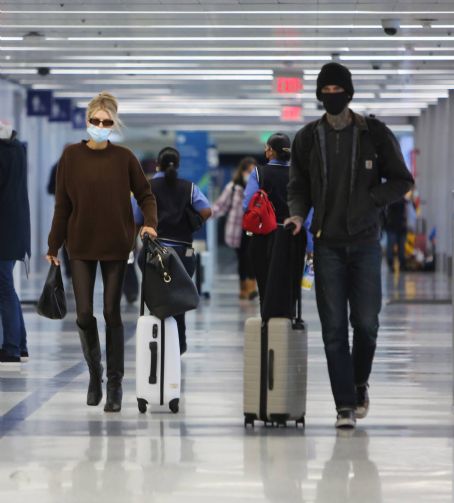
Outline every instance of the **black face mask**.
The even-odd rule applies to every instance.
[[[321,96],[324,107],[327,112],[332,115],[337,115],[341,113],[345,108],[349,102],[350,98],[345,91],[338,93],[322,93]]]

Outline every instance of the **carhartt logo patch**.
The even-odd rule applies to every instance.
[[[365,163],[365,169],[370,170],[374,169],[373,168],[373,161],[371,160],[366,160]]]

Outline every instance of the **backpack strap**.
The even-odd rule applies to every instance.
[[[368,129],[371,140],[378,155],[379,150],[379,146],[383,137],[384,130],[385,124],[379,120],[374,117],[368,116],[370,117],[365,117],[365,119]]]
[[[261,169],[261,167],[257,165],[255,168],[256,172],[257,180],[259,185],[259,189],[262,189],[263,187],[263,169]]]

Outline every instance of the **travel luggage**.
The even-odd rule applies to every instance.
[[[307,331],[302,319],[293,320],[282,318],[273,318],[264,323],[260,318],[251,318],[246,321],[246,327],[244,351],[244,417],[245,426],[254,425],[254,420],[261,420],[268,424],[286,425],[287,421],[293,420],[298,424],[305,425],[307,377]]]
[[[210,251],[203,251],[196,254],[195,284],[199,295],[209,299],[211,295],[213,280],[210,264]]]
[[[181,382],[181,363],[177,324],[174,318],[170,317],[162,320],[152,315],[144,315],[145,306],[143,292],[143,285],[145,280],[146,270],[145,266],[142,281],[142,291],[140,309],[140,316],[138,320],[136,332],[136,393],[139,411],[144,414],[147,410],[147,405],[167,406],[173,414],[179,412],[179,405]]]
[[[38,301],[36,310],[39,315],[51,319],[62,319],[66,316],[67,310],[66,300],[60,265],[56,265],[52,263],[49,270],[42,293]]]
[[[191,278],[188,274],[177,252],[170,246],[163,246],[158,239],[151,240],[146,233],[143,241],[144,245],[143,276],[142,290],[144,302],[152,314],[161,319],[182,314],[197,307],[199,302],[199,296],[196,288]]]
[[[246,321],[244,351],[244,379],[243,383],[244,401],[244,426],[253,425],[255,420],[264,421],[265,425],[286,425],[287,421],[295,420],[296,426],[305,424],[307,377],[307,330],[304,322],[301,317],[301,292],[300,279],[297,274],[298,285],[295,289],[297,298],[297,313],[295,319],[281,318],[274,318],[264,321],[260,318],[251,318]]]

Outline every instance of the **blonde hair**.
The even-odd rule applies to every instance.
[[[86,119],[89,120],[98,110],[102,110],[108,112],[114,122],[114,128],[118,129],[124,125],[118,117],[118,101],[113,95],[108,92],[102,91],[92,99],[89,103],[87,107],[86,114]]]

